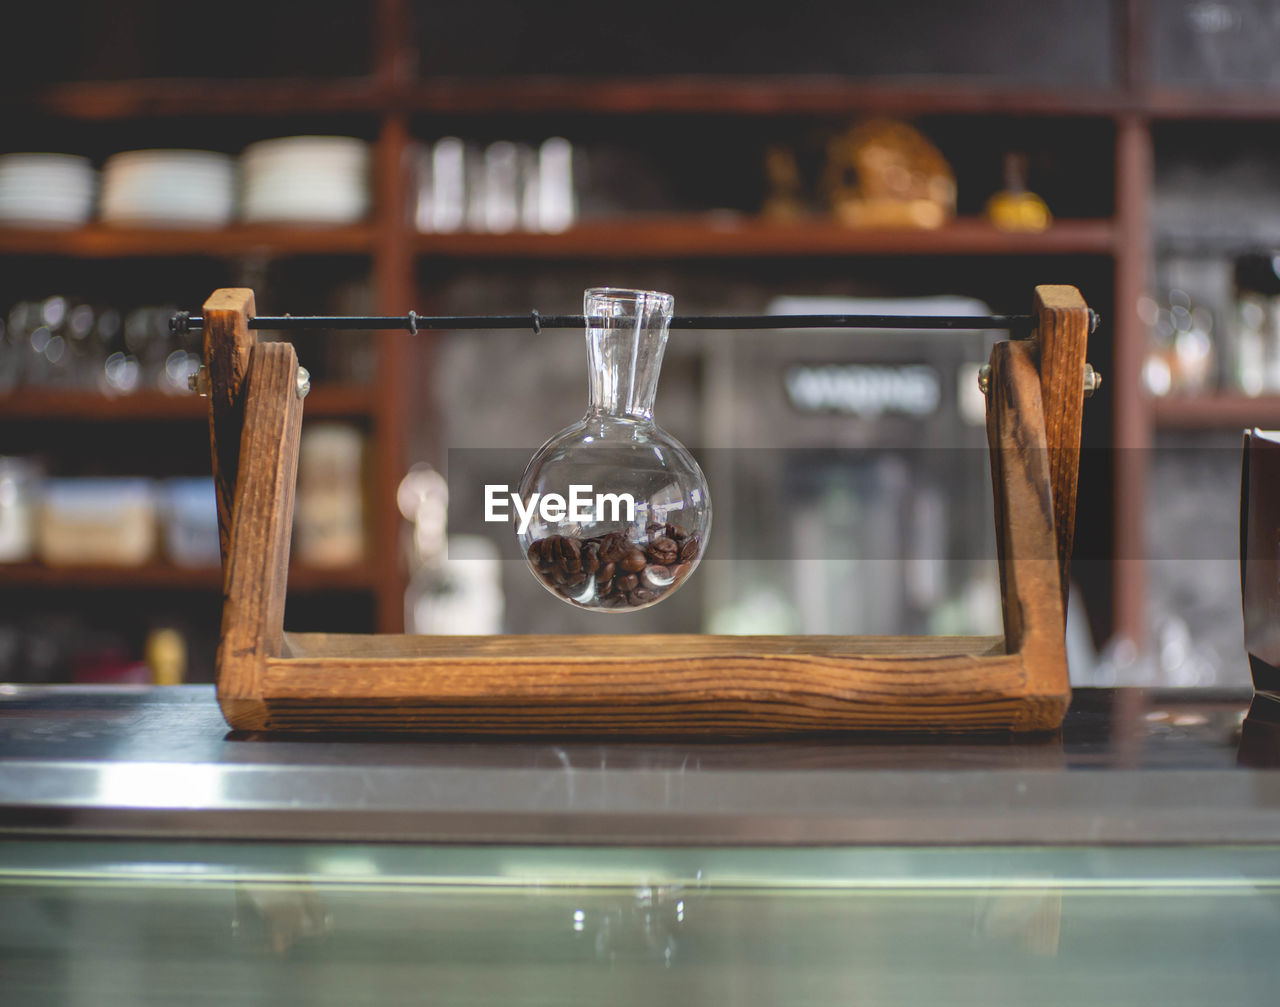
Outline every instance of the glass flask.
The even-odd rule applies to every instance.
[[[515,524],[520,544],[534,574],[547,589],[566,602],[592,611],[627,612],[645,608],[671,595],[690,575],[702,558],[711,524],[712,508],[705,476],[688,450],[653,421],[653,406],[674,303],[672,295],[651,291],[597,288],[584,292],[589,370],[589,408],[582,420],[551,437],[532,457],[519,483]]]

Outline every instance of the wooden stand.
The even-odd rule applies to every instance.
[[[1043,731],[1059,727],[1070,698],[1064,639],[1065,591],[1074,524],[1088,323],[1088,307],[1073,287],[1041,286],[1035,292],[1036,333],[1030,341],[999,341],[991,353],[987,416],[1005,633],[1002,637],[749,637],[696,635],[432,637],[284,633],[283,617],[302,407],[296,388],[298,361],[289,343],[256,343],[247,321],[254,315],[253,293],[243,289],[219,289],[204,305],[204,353],[210,384],[212,450],[223,555],[224,603],[217,667],[217,699],[230,726],[249,731],[389,729],[438,733],[735,736],[842,730],[970,731],[979,730]]]

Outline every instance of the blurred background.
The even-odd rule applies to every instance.
[[[112,5],[53,1],[12,11],[0,93],[0,681],[210,681],[221,601],[204,402],[188,390],[200,340],[169,335],[166,319],[224,285],[253,287],[260,314],[577,312],[589,285],[668,290],[682,313],[845,311],[1026,313],[1035,283],[1074,283],[1102,317],[1089,357],[1106,382],[1086,407],[1070,638],[1077,683],[1243,684],[1237,534],[1241,427],[1280,425],[1280,0],[1083,0],[789,4],[727,21],[722,6],[656,1],[639,8],[570,2],[226,2],[214,7],[122,0]],[[656,402],[658,421],[697,453],[710,479],[717,514],[706,563],[676,598],[620,622],[555,602],[518,561],[509,529],[479,521],[483,482],[517,482],[524,458],[586,406],[581,332],[346,333],[294,334],[314,386],[306,407],[286,625],[332,631],[950,633],[1000,631],[979,366],[996,333],[675,333]]]

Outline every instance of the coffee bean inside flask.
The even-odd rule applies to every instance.
[[[671,592],[687,578],[700,552],[700,542],[676,524],[650,524],[646,531],[647,542],[634,540],[625,532],[612,532],[584,539],[561,535],[551,535],[532,543],[527,551],[530,563],[539,577],[560,596],[581,606],[615,609],[646,606]]]

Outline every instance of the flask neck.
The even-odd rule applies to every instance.
[[[675,300],[670,295],[656,292],[607,289],[587,290],[584,300],[584,312],[589,320],[586,333],[589,365],[589,415],[606,415],[646,421],[652,419],[654,401]]]

